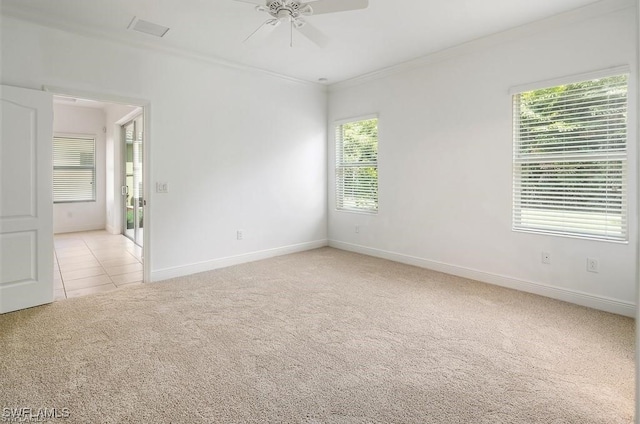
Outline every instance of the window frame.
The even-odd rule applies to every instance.
[[[631,225],[629,215],[631,206],[629,186],[631,174],[630,137],[633,133],[631,127],[632,114],[633,82],[632,75],[628,66],[622,66],[604,70],[570,76],[514,87],[509,90],[512,103],[512,231],[517,232],[538,234],[625,244],[629,244]],[[613,162],[606,169],[608,173],[615,170],[616,162],[620,163],[621,182],[623,191],[620,196],[621,202],[620,225],[621,235],[617,236],[609,234],[595,234],[595,231],[589,232],[585,227],[569,230],[542,228],[531,225],[524,226],[521,221],[517,222],[517,214],[521,217],[522,206],[516,190],[517,184],[522,183],[522,175],[518,173],[518,166],[525,163],[519,155],[519,115],[520,105],[517,101],[518,95],[532,91],[597,80],[618,76],[626,76],[626,110],[624,149],[617,154],[605,151],[584,159],[584,163]],[[564,160],[568,162],[580,156],[574,152],[565,153]],[[576,221],[567,220],[566,222],[575,224]],[[559,158],[554,162],[563,163]],[[528,163],[535,164],[535,159]],[[555,157],[562,157],[559,153]],[[545,162],[539,158],[540,163]]]
[[[378,215],[380,205],[379,198],[379,146],[380,136],[379,131],[380,127],[378,114],[368,114],[344,119],[337,120],[333,122],[334,138],[335,170],[334,174],[335,180],[334,189],[335,187],[335,210],[341,212],[371,215]],[[359,166],[349,165],[345,165],[345,162],[340,160],[341,156],[339,150],[342,143],[338,136],[338,129],[346,124],[355,123],[363,121],[374,120],[378,121],[376,123],[377,134],[376,141],[376,160],[373,162],[358,162]],[[375,208],[365,208],[345,207],[341,205],[340,198],[341,189],[340,188],[340,171],[347,168],[357,168],[355,167],[366,168],[375,168],[377,173],[376,178],[376,188]]]
[[[70,200],[55,200],[55,192],[52,186],[52,198],[54,204],[85,203],[95,203],[97,199],[97,136],[94,134],[61,133],[55,133],[52,139],[52,145],[56,139],[66,139],[91,140],[93,149],[93,166],[56,166],[52,151],[52,168],[53,182],[55,185],[55,170],[71,170],[88,169],[92,170],[92,199]]]

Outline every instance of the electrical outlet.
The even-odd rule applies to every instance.
[[[244,237],[243,230],[237,230],[237,240],[243,240]]]
[[[361,226],[357,225],[355,227],[355,232],[356,234],[360,233],[360,227]]]
[[[549,252],[542,252],[541,257],[542,263],[545,264],[550,264],[551,262],[551,256]]]
[[[592,258],[587,258],[587,271],[595,273],[599,273],[599,263],[598,259]]]

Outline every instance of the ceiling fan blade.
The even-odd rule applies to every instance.
[[[243,41],[244,44],[250,40],[254,41],[258,41],[264,39],[271,34],[276,27],[280,25],[280,20],[276,19],[269,19],[262,24]]]
[[[263,0],[232,0],[238,2],[250,3],[251,4],[265,6],[265,1]]]
[[[306,4],[310,5],[313,10],[313,15],[347,11],[362,9],[368,8],[369,0],[319,0],[306,3]]]
[[[306,21],[303,25],[299,26],[296,25],[295,28],[303,35],[311,41],[320,47],[325,47],[328,43],[329,39],[319,30],[315,27],[311,25]]]

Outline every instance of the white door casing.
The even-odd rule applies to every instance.
[[[0,89],[0,303],[0,314],[52,302],[54,289],[53,278],[53,215],[52,192],[52,138],[53,116],[52,97],[50,93],[2,85]]]

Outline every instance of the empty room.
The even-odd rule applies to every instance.
[[[638,108],[639,12],[636,0],[489,0],[484,2],[415,0],[1,0],[0,5],[0,422],[351,423],[627,423],[636,422],[636,323],[638,270]]]

